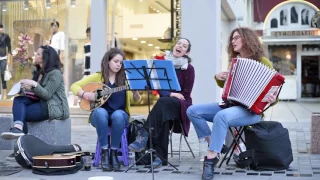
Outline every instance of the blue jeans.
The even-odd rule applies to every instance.
[[[14,98],[13,103],[12,109],[14,124],[19,124],[23,126],[23,130],[26,134],[28,133],[28,129],[26,123],[24,122],[37,122],[46,120],[49,118],[48,114],[44,115],[42,114],[41,109],[41,105],[39,101],[36,102],[25,96],[19,96]]]
[[[223,109],[216,103],[211,103],[207,104],[203,104],[195,105],[190,106],[187,110],[187,115],[190,120],[193,124],[199,139],[204,138],[211,136],[210,139],[209,150],[215,152],[220,153],[227,133],[228,127],[233,127],[244,126],[254,124],[261,120],[262,115],[257,115],[250,112],[245,108],[241,106],[234,106],[229,108]],[[213,122],[212,133],[206,121]]]
[[[97,132],[98,138],[101,148],[108,148],[109,141],[108,138],[108,128],[110,124],[111,126],[111,149],[118,149],[120,144],[122,135],[125,127],[129,122],[129,117],[127,113],[125,111],[121,110],[117,110],[110,115],[108,113],[104,108],[96,108],[92,113],[90,117],[90,121],[92,126],[95,127]]]

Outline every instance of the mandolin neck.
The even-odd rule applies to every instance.
[[[129,86],[125,85],[124,86],[120,86],[115,88],[107,89],[102,92],[102,96],[103,96],[117,92],[124,90],[129,89]]]

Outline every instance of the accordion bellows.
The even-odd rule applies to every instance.
[[[257,114],[261,114],[265,108],[269,106],[266,95],[277,92],[280,93],[281,86],[283,85],[285,79],[281,74],[265,65],[255,60],[248,59],[242,58],[233,58],[231,64],[228,75],[223,90],[222,99],[226,102],[231,102],[235,104],[240,104],[251,110],[253,112]]]

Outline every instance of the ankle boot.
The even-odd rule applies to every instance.
[[[214,175],[214,169],[215,165],[219,162],[219,159],[216,157],[212,159],[207,159],[207,157],[206,155],[204,161],[203,165],[203,169],[202,180],[212,180]]]
[[[137,152],[141,152],[144,148],[145,150],[146,145],[148,141],[148,135],[149,135],[147,131],[143,128],[141,128],[138,132],[138,136],[137,136],[135,141],[131,143],[128,147],[131,151]]]
[[[101,154],[101,167],[103,171],[112,171],[112,167],[110,163],[110,161],[109,150],[107,149],[102,149]]]
[[[117,150],[111,149],[111,158],[110,156],[111,162],[111,166],[114,168],[112,169],[116,171],[120,170],[120,166],[117,155]]]

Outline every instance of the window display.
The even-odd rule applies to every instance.
[[[273,64],[273,67],[279,72],[283,75],[296,75],[296,71],[297,53],[296,46],[294,45],[283,45],[281,46],[268,46],[269,56],[269,57]]]

